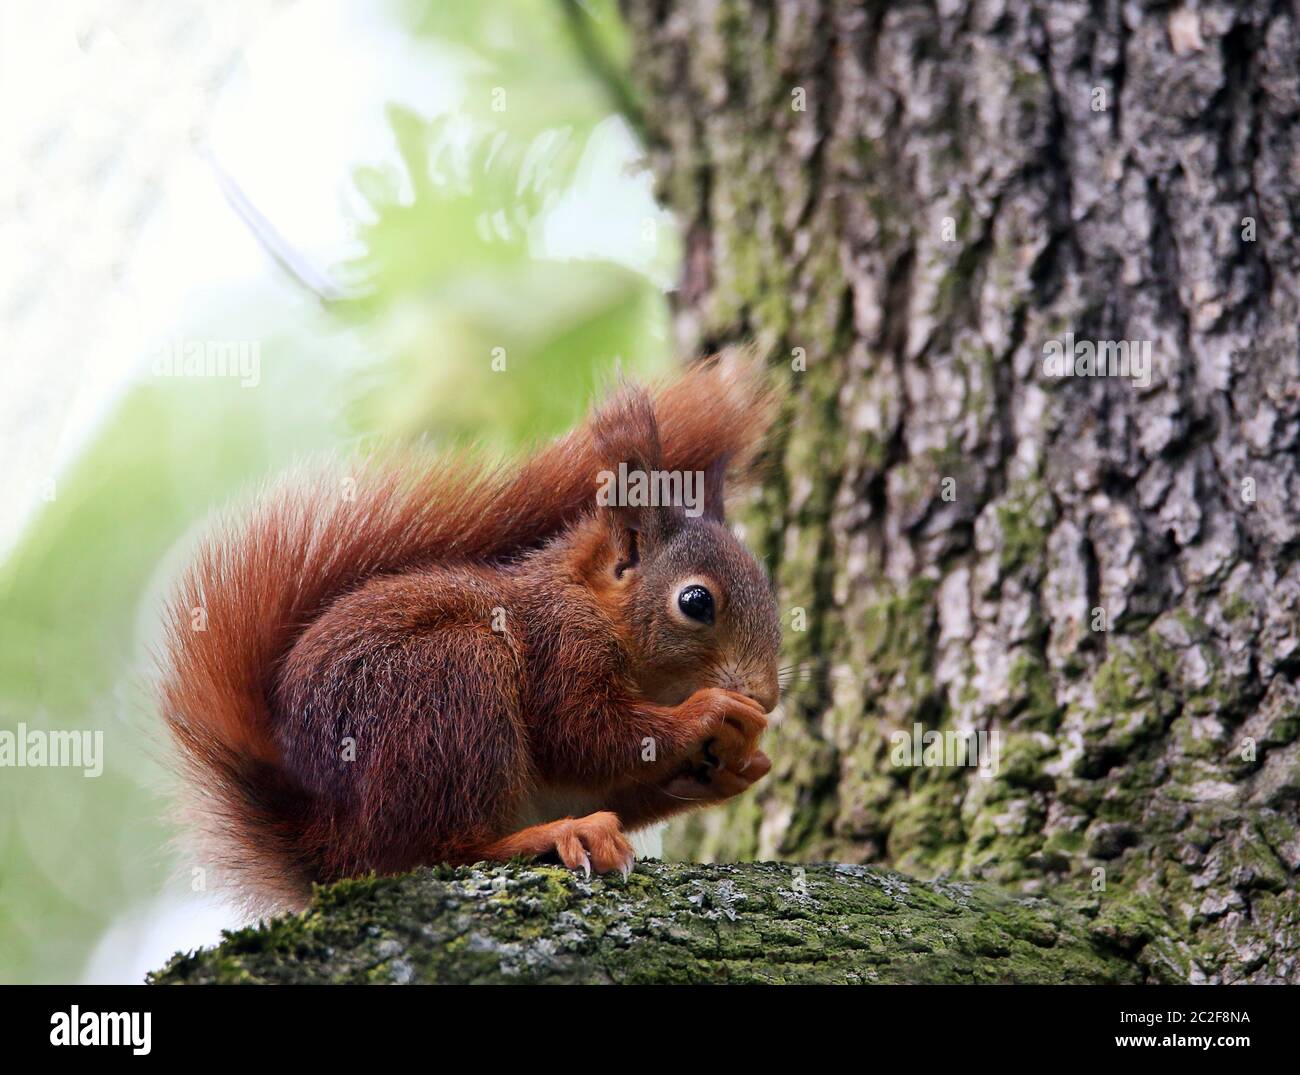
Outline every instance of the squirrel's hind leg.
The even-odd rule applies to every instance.
[[[602,811],[579,818],[567,818],[528,827],[495,842],[482,850],[481,857],[494,861],[505,861],[518,856],[540,856],[554,854],[570,869],[583,870],[585,874],[619,872],[626,877],[631,871],[636,857],[616,813]]]

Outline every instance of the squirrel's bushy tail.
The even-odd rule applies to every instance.
[[[299,635],[334,599],[375,576],[405,571],[436,562],[497,560],[540,545],[593,506],[601,459],[589,424],[552,443],[514,469],[477,466],[457,456],[432,460],[378,456],[332,473],[293,473],[267,491],[248,514],[218,527],[202,544],[168,608],[159,704],[179,750],[191,822],[253,905],[296,905],[320,876],[321,846],[332,837],[310,797],[280,764],[270,700],[276,668]],[[717,459],[728,459],[733,469],[748,467],[770,424],[774,405],[755,359],[733,353],[699,365],[653,392],[665,470],[704,470]]]

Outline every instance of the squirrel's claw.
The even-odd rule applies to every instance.
[[[558,828],[554,846],[562,862],[570,869],[581,870],[588,880],[594,872],[599,874],[619,872],[626,878],[631,872],[634,862],[634,852],[622,829],[620,819],[613,812],[600,812],[583,817],[555,823]]]

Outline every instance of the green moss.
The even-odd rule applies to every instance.
[[[1012,789],[1048,789],[1054,784],[1053,778],[1043,772],[1042,764],[1050,749],[1036,736],[1015,733],[1003,735],[997,777],[999,782]]]
[[[1041,806],[1027,797],[1009,798],[990,795],[969,825],[967,838],[960,864],[963,872],[1006,885],[1014,885],[1041,868],[1042,828],[1044,818]]]
[[[961,783],[945,770],[921,769],[914,771],[910,794],[892,804],[887,818],[890,857],[905,868],[929,875],[953,871],[959,866],[965,834],[961,816]]]
[[[1116,648],[1098,670],[1092,683],[1099,708],[1104,711],[1131,709],[1154,701],[1164,682],[1164,673],[1150,657],[1150,653],[1140,646],[1134,649]]]
[[[1012,714],[1018,728],[1051,731],[1056,728],[1062,709],[1056,698],[1056,692],[1045,661],[1037,651],[1021,649],[1013,659],[1008,675],[1008,685],[1014,697],[1016,707]]]
[[[1100,910],[1091,927],[1091,934],[1102,943],[1124,954],[1132,954],[1153,938],[1170,936],[1170,924],[1159,903],[1151,898],[1121,891],[1104,895],[1100,902]]]
[[[152,979],[155,983],[424,982],[744,983],[749,982],[1123,982],[1137,979],[1135,968],[1094,943],[1087,921],[1075,911],[1049,900],[1014,898],[982,884],[923,883],[893,872],[853,866],[757,864],[711,867],[642,863],[627,884],[519,865],[418,872],[374,886],[322,892],[304,915],[283,917],[232,937],[216,949],[178,956]]]
[[[1083,832],[1057,828],[1044,841],[1043,850],[1054,858],[1072,859],[1080,855],[1084,848],[1085,836]]]
[[[1233,593],[1228,595],[1221,601],[1220,608],[1225,618],[1231,623],[1240,623],[1253,618],[1254,606],[1239,593]]]
[[[885,662],[892,662],[891,667],[924,663],[930,650],[929,640],[935,616],[933,602],[937,584],[935,579],[920,577],[911,580],[904,591],[893,594],[869,607],[862,627],[863,647],[866,654],[878,668]]]
[[[1048,529],[1050,521],[1047,515],[1047,499],[1041,488],[1033,484],[1026,484],[1015,489],[996,505],[995,511],[1002,537],[999,554],[1001,568],[1005,574],[1020,568],[1027,568],[1036,573],[1041,573],[1045,555]]]

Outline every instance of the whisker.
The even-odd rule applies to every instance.
[[[693,797],[677,795],[668,791],[660,785],[637,779],[636,777],[632,777],[633,782],[641,786],[657,791],[666,796],[679,801],[688,802],[700,802],[709,801],[701,797]]]
[[[817,671],[828,680],[851,682],[861,678],[860,674],[847,669],[820,667],[811,661],[798,665],[785,666],[778,669],[778,679],[782,682],[801,682],[812,678]]]
[[[806,682],[811,678],[813,667],[811,663],[806,662],[796,665],[790,665],[778,668],[778,683],[783,688],[790,684]]]

